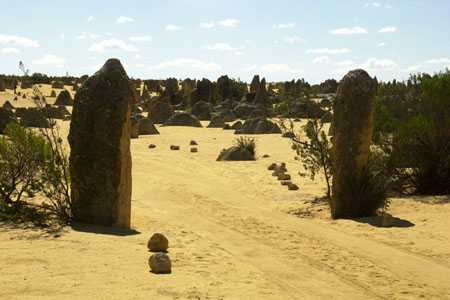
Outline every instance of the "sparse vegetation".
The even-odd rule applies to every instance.
[[[320,119],[313,119],[308,121],[306,125],[302,126],[302,128],[306,136],[304,137],[297,133],[292,140],[293,144],[293,148],[300,157],[304,168],[309,174],[311,179],[314,180],[316,176],[319,172],[322,172],[325,178],[327,189],[326,195],[329,199],[331,196],[331,180],[332,174],[331,151],[331,144],[323,128],[324,124]],[[294,133],[294,124],[290,119],[287,126],[283,121],[281,124],[285,131]]]
[[[393,81],[381,85],[379,92],[377,107],[375,114],[375,125],[374,140],[376,144],[385,154],[392,177],[396,179],[399,191],[411,191],[421,194],[428,194],[441,195],[450,193],[450,72],[448,71],[431,76],[426,74],[412,75],[406,83]]]
[[[235,140],[235,146],[244,151],[244,150],[249,152],[250,153],[254,156],[256,155],[256,144],[255,139],[247,137],[240,137]]]
[[[37,86],[33,86],[33,98],[37,107],[36,112],[51,126],[44,126],[35,131],[22,127],[15,123],[9,123],[5,128],[4,136],[0,136],[0,208],[2,217],[15,221],[33,221],[29,217],[41,219],[38,223],[51,222],[55,220],[60,223],[68,223],[71,218],[71,203],[69,186],[70,182],[68,158],[63,145],[56,122],[49,115],[44,113],[46,104],[45,98]],[[20,68],[24,73],[24,78],[28,78],[28,72],[21,61]],[[33,201],[38,196],[44,197],[43,201]]]

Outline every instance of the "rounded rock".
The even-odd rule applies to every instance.
[[[148,242],[147,246],[150,252],[166,252],[168,248],[168,240],[163,234],[159,233],[156,233],[152,235]]]
[[[162,252],[158,252],[149,257],[149,262],[148,262],[152,273],[157,274],[170,274],[171,272],[171,262],[170,258],[167,254]]]

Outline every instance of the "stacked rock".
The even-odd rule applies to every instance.
[[[148,262],[151,272],[155,274],[171,274],[171,262],[170,258],[167,253],[167,250],[169,246],[167,238],[163,234],[159,233],[154,233],[151,237],[148,242],[147,246],[149,251],[154,253],[150,257]]]

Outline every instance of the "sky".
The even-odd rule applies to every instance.
[[[303,78],[311,83],[318,83],[329,78],[341,79],[350,69],[363,68],[380,80],[406,79],[410,73],[423,72],[434,73],[450,67],[450,0],[379,0],[375,1],[353,0],[246,0],[130,0],[126,1],[108,0],[73,1],[41,0],[0,0],[0,74],[21,74],[17,64],[22,60],[31,73],[38,72],[53,75],[73,75],[94,74],[109,57],[119,58],[130,77],[148,79],[175,78],[207,78],[214,80],[224,74],[249,82],[255,73],[270,82]]]

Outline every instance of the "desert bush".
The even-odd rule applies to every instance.
[[[352,182],[348,185],[351,189],[351,194],[355,204],[360,206],[353,209],[360,213],[359,217],[367,217],[376,215],[378,213],[387,211],[390,205],[390,201],[387,196],[387,192],[389,188],[390,179],[388,174],[386,173],[385,160],[382,155],[370,152],[368,163],[358,178],[347,178]]]
[[[49,218],[55,217],[59,222],[68,222],[70,219],[70,198],[68,198],[68,190],[66,190],[66,174],[68,170],[68,162],[65,158],[60,156],[54,148],[57,147],[45,136],[39,133],[23,127],[15,123],[10,123],[5,130],[5,135],[0,138],[0,200],[3,214],[7,213],[17,215],[20,211],[29,213],[30,211],[23,208],[25,206],[29,206],[34,207],[38,210],[45,211]],[[38,194],[45,196],[45,200],[41,205],[28,201]]]
[[[411,187],[416,193],[425,194],[450,194],[450,72],[448,71],[430,76],[425,74],[412,76],[405,84],[396,82],[384,84],[378,97],[374,120],[375,129],[374,134],[374,140],[378,147],[386,153],[392,175],[406,191]]]
[[[42,167],[49,158],[50,154],[49,147],[44,138],[29,130],[22,127],[15,123],[9,123],[5,129],[4,136],[0,137],[0,197],[5,204],[12,205],[19,202],[24,194],[33,195],[39,191],[39,184]]]
[[[302,128],[306,136],[304,139],[301,135],[297,135],[292,140],[293,144],[293,148],[300,157],[304,168],[310,175],[311,180],[314,180],[316,175],[322,170],[327,186],[327,192],[326,194],[327,198],[331,198],[331,178],[332,174],[331,151],[331,144],[323,128],[324,124],[321,119],[314,119],[309,121]],[[293,123],[291,120],[290,123],[289,128],[285,126],[288,131],[293,132]]]
[[[256,154],[256,144],[255,139],[247,137],[240,137],[235,140],[235,146],[243,151],[247,151],[253,155],[254,157]]]
[[[69,164],[68,157],[63,146],[63,141],[60,136],[58,127],[53,119],[43,111],[46,105],[45,98],[37,86],[33,86],[33,99],[39,111],[51,126],[34,131],[22,127],[16,124],[9,124],[5,130],[5,134],[0,140],[0,208],[3,214],[18,216],[22,213],[32,215],[30,211],[34,210],[36,215],[43,216],[48,221],[56,220],[60,223],[68,223],[71,218],[71,209]],[[28,200],[38,194],[45,197],[41,204],[34,203]],[[20,68],[24,73],[24,77],[28,78],[28,72],[21,61]],[[14,216],[13,220],[21,220]]]

